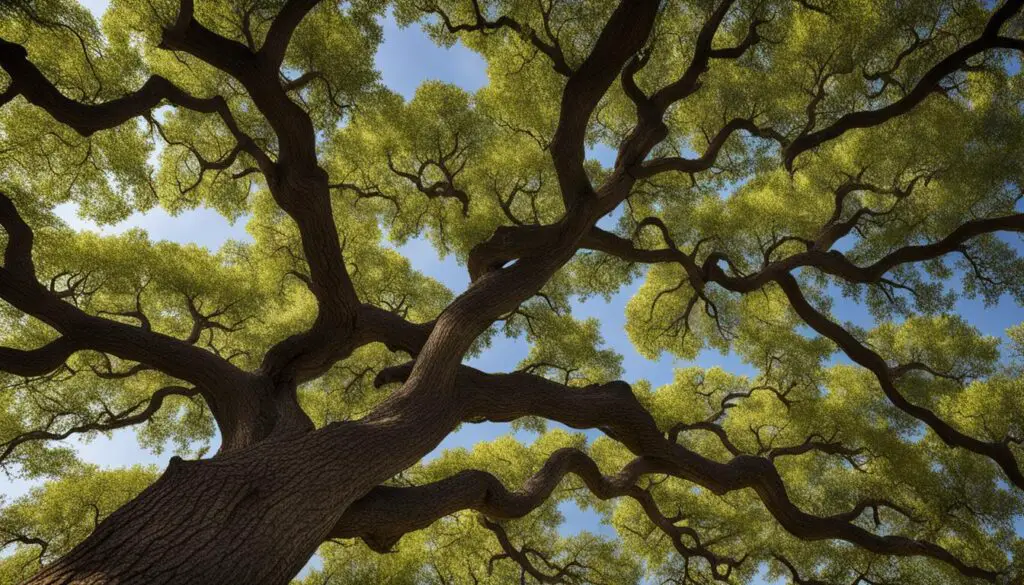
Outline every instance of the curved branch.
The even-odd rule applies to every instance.
[[[1019,12],[1024,5],[1024,0],[1007,0],[993,13],[981,35],[946,57],[927,71],[913,88],[897,101],[878,109],[848,113],[823,129],[802,134],[793,140],[784,150],[784,163],[790,171],[797,156],[826,142],[834,139],[853,129],[873,127],[910,112],[938,89],[942,80],[966,66],[969,59],[986,51],[999,48],[1020,50],[1024,44],[1021,40],[1001,37],[999,33],[1004,24]]]
[[[308,113],[290,97],[281,81],[280,64],[292,33],[316,2],[293,0],[287,3],[273,23],[264,47],[257,54],[242,44],[219,35],[194,20],[192,0],[185,0],[182,4],[177,23],[164,30],[161,47],[184,51],[238,79],[277,137],[279,148],[278,161],[261,166],[274,200],[298,226],[305,260],[310,264],[308,284],[317,301],[317,317],[310,329],[280,341],[264,357],[259,373],[270,379],[281,392],[293,393],[304,371],[320,371],[329,366],[334,357],[349,352],[360,303],[346,268],[332,211],[328,176],[318,162],[316,130]]]
[[[692,174],[709,169],[713,166],[722,148],[730,137],[736,132],[743,130],[756,137],[773,139],[780,142],[784,139],[774,131],[760,128],[751,119],[735,118],[724,125],[715,136],[711,138],[703,155],[695,159],[690,159],[679,157],[666,157],[654,159],[645,162],[631,172],[635,178],[647,178],[663,172],[672,171]]]
[[[0,357],[6,365],[16,359],[29,358],[29,362],[23,366],[13,364],[11,368],[42,369],[59,366],[73,351],[89,349],[109,354],[125,360],[147,365],[168,375],[191,383],[200,388],[224,433],[228,435],[233,427],[250,421],[234,420],[239,413],[251,411],[246,392],[253,382],[252,377],[224,359],[185,342],[147,328],[144,323],[137,326],[88,314],[38,282],[32,260],[33,233],[9,198],[0,191],[0,225],[7,231],[8,239],[4,267],[0,269],[0,297],[17,309],[42,321],[60,333],[62,338],[39,350],[27,353],[9,349],[0,352]]]
[[[485,16],[478,0],[471,0],[474,14],[474,21],[470,23],[455,24],[447,13],[435,6],[431,10],[440,17],[446,29],[451,33],[470,32],[475,31],[485,33],[506,28],[513,31],[522,37],[550,59],[553,69],[560,74],[568,77],[572,75],[573,69],[569,66],[555,37],[549,33],[550,42],[544,41],[533,29],[506,15],[499,16],[496,20],[488,20]],[[546,26],[548,17],[545,13],[544,18]]]
[[[883,358],[862,344],[846,330],[815,309],[804,297],[791,271],[801,267],[813,267],[851,282],[862,283],[877,283],[887,272],[900,265],[933,259],[959,250],[966,241],[981,235],[1001,231],[1024,232],[1024,213],[1009,216],[972,220],[964,223],[936,242],[899,248],[867,266],[858,266],[836,251],[811,250],[794,254],[782,260],[769,263],[756,273],[744,276],[729,276],[713,261],[702,267],[697,265],[691,257],[674,248],[654,250],[638,249],[631,241],[605,231],[593,230],[583,242],[583,246],[637,262],[675,262],[684,267],[696,289],[701,289],[705,283],[713,282],[733,292],[746,293],[759,289],[771,282],[779,284],[799,316],[818,333],[832,340],[852,359],[875,374],[886,396],[894,406],[926,424],[948,445],[962,447],[996,462],[1014,485],[1024,490],[1024,476],[1008,443],[981,441],[958,431],[929,409],[910,403],[895,387],[896,378],[917,366],[909,365],[890,368]]]
[[[118,413],[111,413],[105,418],[91,421],[72,426],[60,432],[49,431],[50,426],[58,420],[55,416],[45,428],[26,432],[18,435],[0,445],[0,467],[19,446],[28,442],[39,441],[63,440],[73,435],[91,432],[110,431],[135,425],[150,420],[161,408],[165,399],[170,396],[193,397],[200,394],[199,389],[177,386],[168,386],[159,389],[147,400],[138,403]]]
[[[28,52],[20,45],[0,39],[0,65],[13,80],[7,92],[9,98],[14,91],[31,103],[43,109],[58,121],[70,127],[83,136],[88,136],[98,131],[118,126],[133,118],[147,115],[165,101],[197,112],[218,114],[237,137],[241,134],[222,97],[198,98],[185,92],[161,76],[150,77],[140,89],[120,98],[97,104],[85,104],[66,97],[28,60]],[[247,151],[258,161],[266,158],[247,136],[241,135]]]
[[[279,69],[284,59],[288,46],[295,31],[307,14],[318,4],[320,0],[289,0],[276,16],[269,29],[265,40],[259,51],[258,55],[273,69]]]
[[[882,357],[859,341],[849,332],[813,307],[804,296],[795,278],[787,274],[776,279],[795,311],[812,329],[836,343],[844,353],[854,361],[872,372],[878,380],[884,394],[895,407],[927,425],[947,445],[960,447],[991,459],[1003,470],[1009,480],[1020,489],[1024,489],[1024,477],[1016,458],[1007,442],[986,442],[968,436],[954,428],[930,409],[912,403],[895,387],[898,375],[910,370],[906,368],[891,368]]]
[[[593,190],[584,168],[584,136],[592,114],[598,103],[618,76],[625,65],[646,43],[654,24],[660,2],[652,0],[639,0],[620,3],[610,17],[587,58],[569,78],[562,94],[559,119],[550,148],[562,196],[569,208],[575,206],[579,199],[593,196]]]
[[[773,554],[772,557],[786,568],[790,572],[794,585],[831,585],[831,584],[815,579],[808,579],[802,577],[792,562],[787,558],[778,554]]]
[[[967,564],[943,548],[932,543],[895,535],[880,536],[855,525],[848,519],[849,513],[820,517],[804,512],[791,501],[779,472],[769,459],[744,455],[736,456],[727,463],[719,463],[667,440],[648,411],[637,400],[627,383],[617,382],[574,389],[540,377],[521,372],[509,374],[490,374],[462,365],[457,382],[460,396],[466,403],[463,419],[505,422],[528,416],[537,416],[580,429],[596,428],[622,444],[639,457],[637,464],[653,470],[644,473],[665,473],[700,485],[717,494],[750,488],[756,492],[766,508],[787,531],[804,540],[840,539],[877,554],[897,556],[925,556],[947,563],[966,576],[993,581],[998,573]],[[377,382],[398,381],[412,370],[410,364],[383,371]]]
[[[0,38],[0,65],[13,80],[6,93],[8,99],[20,94],[29,102],[45,110],[58,121],[69,126],[86,137],[99,130],[115,127],[134,117],[143,115],[155,108],[163,101],[189,101],[195,100],[161,76],[151,77],[140,89],[121,98],[98,104],[84,104],[66,97],[28,60],[28,51],[20,45]]]
[[[522,373],[497,375],[483,373],[464,366],[460,384],[465,386],[471,412],[478,419],[505,421],[525,416],[538,416],[560,422],[574,428],[597,428],[641,457],[655,459],[665,466],[660,471],[693,482],[719,494],[751,487],[758,495],[768,510],[787,531],[804,540],[841,539],[878,554],[901,556],[926,556],[947,563],[965,575],[990,580],[995,578],[996,572],[968,565],[944,549],[934,544],[894,535],[879,536],[845,520],[845,516],[819,517],[806,513],[792,503],[779,473],[768,459],[739,455],[727,463],[718,463],[670,442],[659,431],[652,417],[637,400],[626,383],[618,382],[577,390],[564,387],[545,379]]]
[[[511,519],[523,517],[544,503],[569,473],[578,476],[593,494],[603,500],[628,496],[637,501],[654,524],[668,535],[679,553],[687,557],[705,558],[715,573],[724,575],[743,562],[718,555],[702,544],[699,536],[692,528],[677,525],[679,520],[665,517],[650,493],[635,484],[643,475],[666,472],[665,466],[656,460],[641,457],[631,461],[615,476],[605,476],[590,457],[578,449],[566,448],[554,452],[539,470],[528,479],[520,490],[510,491],[494,475],[478,470],[464,471],[442,480],[421,486],[409,487],[377,487],[349,507],[330,534],[328,538],[360,538],[378,552],[388,552],[404,534],[427,527],[440,518],[464,510],[477,510],[490,519]],[[693,540],[693,545],[684,544],[683,537]],[[485,518],[485,525],[496,523]]]
[[[38,349],[28,350],[0,347],[0,370],[19,376],[27,377],[45,375],[61,367],[71,355],[82,348],[80,343],[66,337],[61,337]]]
[[[645,65],[650,55],[650,50],[638,51],[622,70],[621,81],[626,94],[636,105],[638,122],[620,146],[616,157],[615,168],[626,172],[632,176],[637,176],[637,168],[642,165],[652,148],[663,140],[668,134],[668,129],[663,120],[664,114],[671,105],[691,95],[700,89],[700,77],[708,70],[711,59],[737,59],[761,39],[756,29],[766,22],[758,16],[754,18],[743,41],[733,48],[713,49],[714,38],[734,5],[736,0],[722,0],[714,9],[702,26],[695,41],[694,54],[681,77],[648,97],[637,86],[634,77],[638,70]],[[685,173],[708,169],[714,164],[719,145],[709,147],[708,155],[696,161],[677,159],[669,162],[668,167],[678,164]],[[756,128],[751,120],[744,127],[754,135],[774,139],[785,145],[784,138],[774,131]],[[732,130],[718,136],[724,140]]]
[[[362,304],[357,311],[354,328],[350,336],[323,348],[316,354],[306,353],[301,361],[293,363],[293,372],[295,383],[302,383],[318,378],[328,371],[333,365],[349,356],[355,349],[374,342],[381,342],[391,351],[400,351],[413,356],[417,356],[425,344],[434,326],[434,322],[423,323],[419,324],[410,322],[397,314],[369,304]],[[266,362],[288,342],[286,339],[267,355]]]
[[[741,276],[729,276],[715,262],[701,267],[690,257],[675,248],[651,250],[638,248],[629,240],[612,233],[594,228],[582,242],[581,247],[610,254],[630,262],[655,263],[677,262],[684,266],[689,274],[701,282],[714,282],[733,292],[752,292],[799,268],[811,267],[853,283],[876,283],[888,272],[904,264],[921,262],[959,251],[964,243],[978,236],[999,232],[1024,233],[1024,213],[1005,216],[967,221],[939,240],[926,244],[904,246],[889,253],[870,264],[863,266],[855,264],[843,254],[835,250],[814,249],[795,253],[780,260],[769,262],[756,272]]]
[[[572,561],[563,566],[554,566],[541,552],[525,547],[519,549],[515,547],[504,528],[501,524],[482,517],[480,520],[482,525],[494,534],[504,552],[492,556],[488,564],[490,570],[495,561],[507,558],[519,565],[523,574],[530,574],[538,583],[547,584],[562,584],[576,581],[567,581],[566,578],[574,578],[576,572],[586,568],[576,561]],[[540,557],[546,564],[557,570],[554,574],[548,574],[539,569],[530,559],[530,553]]]
[[[38,554],[38,561],[42,563],[43,558],[50,546],[49,541],[38,537],[31,536],[17,532],[11,532],[8,528],[0,529],[4,536],[3,541],[0,541],[0,550],[1,550],[12,544],[18,544],[28,546],[36,546],[40,547]]]
[[[652,100],[659,110],[664,112],[668,106],[687,97],[698,89],[700,76],[707,71],[709,62],[715,55],[713,48],[713,41],[726,16],[737,0],[722,0],[705,22],[700,31],[694,45],[694,56],[684,73],[679,79],[659,90],[652,96]]]

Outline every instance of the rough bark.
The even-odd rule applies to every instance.
[[[439,401],[417,399],[400,392],[372,416],[353,423],[340,423],[312,432],[261,441],[255,445],[199,461],[173,460],[161,479],[107,519],[82,544],[32,578],[29,584],[214,583],[246,583],[270,585],[287,584],[326,538],[350,503],[426,454],[459,423],[460,413]]]

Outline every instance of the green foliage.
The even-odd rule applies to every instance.
[[[32,489],[28,494],[7,504],[0,513],[0,533],[5,542],[18,543],[12,554],[0,558],[0,583],[14,585],[36,571],[40,563],[51,561],[66,553],[89,534],[105,518],[139,493],[155,480],[158,474],[156,468],[136,466],[122,469],[103,469],[90,465],[78,465],[69,470],[59,480],[52,480]]]

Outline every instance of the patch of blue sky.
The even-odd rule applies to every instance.
[[[120,234],[131,229],[141,229],[146,231],[152,241],[165,240],[185,244],[195,244],[216,251],[229,240],[252,241],[251,237],[245,230],[245,219],[232,222],[213,210],[202,208],[185,210],[173,216],[159,206],[144,213],[136,212],[127,219],[117,224],[100,226],[90,220],[79,217],[77,207],[72,202],[58,206],[55,212],[71,227],[78,230],[86,230],[108,235]]]
[[[110,0],[79,0],[80,5],[81,4],[91,11],[96,18],[99,19],[109,6]]]
[[[385,86],[409,99],[414,95],[416,90],[424,81],[436,80],[457,85],[468,92],[474,92],[487,84],[488,80],[485,61],[481,56],[467,49],[459,43],[450,48],[439,46],[425,34],[419,26],[400,27],[390,14],[381,20],[384,39],[376,54],[375,63]]]

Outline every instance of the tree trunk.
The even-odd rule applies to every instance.
[[[272,437],[256,445],[200,461],[184,461],[175,457],[162,477],[133,500],[110,516],[80,545],[29,580],[25,585],[88,584],[220,584],[285,585],[297,574],[334,527],[349,504],[428,453],[458,422],[458,414],[430,403],[413,405],[398,395],[395,409],[385,408],[371,420],[335,424],[320,430],[286,437]],[[415,417],[403,416],[400,412],[415,412]]]
[[[306,474],[283,466],[272,466],[281,475],[275,478],[267,466],[218,465],[210,461],[190,462],[175,461],[157,483],[108,518],[84,543],[31,579],[30,584],[211,583],[241,583],[286,584],[315,550],[325,514],[311,505],[316,499],[309,488],[298,478]]]

